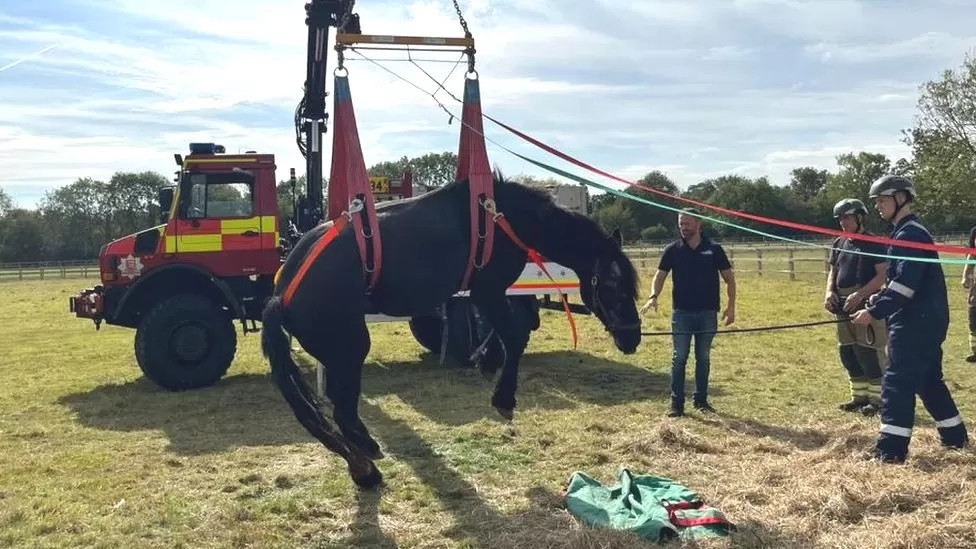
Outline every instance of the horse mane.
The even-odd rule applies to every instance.
[[[493,176],[496,186],[496,196],[506,189],[516,190],[517,198],[514,202],[516,210],[513,214],[518,214],[541,217],[544,225],[553,224],[562,228],[565,234],[547,235],[542,236],[551,248],[560,249],[568,257],[572,257],[580,247],[588,247],[597,253],[609,253],[613,255],[621,268],[622,274],[621,282],[630,294],[636,297],[640,292],[640,277],[634,264],[630,258],[623,250],[618,248],[596,220],[584,214],[566,209],[555,202],[554,198],[547,190],[506,179],[500,169],[496,167],[493,171]],[[506,204],[506,212],[513,208],[513,204]]]
[[[508,219],[532,220],[526,225],[539,226],[534,220],[541,218],[543,226],[554,225],[560,228],[556,233],[543,231],[538,237],[551,255],[569,258],[578,256],[581,249],[587,249],[594,254],[609,254],[614,256],[622,271],[621,281],[623,288],[636,298],[640,292],[640,277],[630,257],[615,245],[610,237],[594,219],[584,214],[568,210],[556,203],[553,196],[547,190],[508,179],[497,165],[492,170],[496,199],[505,202],[498,205]],[[398,205],[431,198],[469,185],[469,179],[464,177],[422,195],[377,206],[377,210],[394,208]]]

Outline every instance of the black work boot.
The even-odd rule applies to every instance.
[[[695,409],[700,410],[698,411],[705,412],[716,413],[716,410],[708,403],[706,398],[706,400],[700,400],[695,402],[694,405]]]
[[[668,417],[680,417],[684,415],[684,400],[672,397],[670,411],[667,413]]]
[[[843,411],[850,412],[858,411],[870,403],[867,398],[863,396],[858,396],[856,397],[852,397],[849,401],[839,405],[838,407]]]
[[[962,441],[944,441],[944,440],[940,442],[941,447],[950,450],[963,450],[969,446],[969,439],[967,435]]]
[[[960,450],[969,446],[969,440],[968,431],[964,423],[954,427],[945,429],[939,429],[941,447],[952,450]]]
[[[905,463],[907,456],[903,455],[898,455],[881,452],[876,452],[874,459],[879,462],[884,464],[901,465]]]
[[[868,417],[876,415],[880,410],[880,405],[873,403],[869,403],[860,408],[861,414]]]

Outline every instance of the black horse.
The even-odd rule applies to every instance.
[[[370,312],[405,317],[428,313],[450,299],[459,290],[469,256],[469,186],[466,179],[418,197],[377,205],[383,258],[380,280],[369,294],[352,225],[346,226],[305,271],[286,308],[282,294],[332,223],[320,225],[303,236],[284,263],[275,292],[263,312],[262,347],[271,364],[272,377],[302,425],[328,448],[345,459],[354,483],[367,489],[381,484],[383,477],[373,462],[383,454],[359,416],[362,367],[372,344],[364,315]],[[641,340],[636,300],[639,280],[632,263],[622,250],[619,230],[608,236],[592,219],[558,206],[546,191],[504,180],[497,171],[494,175],[494,197],[497,207],[521,241],[547,258],[573,270],[581,281],[581,298],[612,335],[616,347],[627,355],[635,352]],[[495,332],[503,348],[501,373],[490,401],[507,420],[513,416],[519,361],[527,344],[527,335],[515,326],[505,293],[526,266],[527,253],[495,225],[494,248],[488,264],[474,274],[470,286],[470,298]],[[334,409],[334,424],[318,409],[318,400],[292,358],[286,329],[308,353],[325,367],[326,394]],[[492,372],[498,364],[485,366]]]

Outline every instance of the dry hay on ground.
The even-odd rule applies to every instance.
[[[875,548],[976,547],[975,452],[943,452],[921,406],[911,462],[901,468],[866,462],[878,421],[835,411],[848,391],[829,326],[800,331],[718,337],[713,353],[712,395],[720,415],[667,419],[669,340],[648,339],[637,357],[620,357],[593,320],[580,318],[581,350],[572,354],[564,316],[548,314],[524,362],[515,423],[500,423],[489,406],[490,386],[476,373],[441,368],[414,344],[403,326],[378,326],[364,384],[363,416],[389,457],[380,463],[389,484],[382,495],[357,493],[349,483],[344,466],[306,434],[272,386],[254,337],[241,338],[241,355],[226,379],[211,389],[178,394],[164,393],[142,380],[132,360],[132,331],[108,327],[99,332],[65,313],[65,296],[80,285],[71,281],[3,285],[2,315],[12,319],[0,365],[6,379],[0,395],[0,547],[248,547],[561,548],[580,549],[649,547],[633,535],[584,528],[562,508],[559,493],[575,469],[612,482],[618,468],[674,478],[702,494],[741,527],[732,538],[671,546]],[[819,319],[820,283],[742,277],[738,323],[744,326]],[[953,323],[946,347],[946,375],[967,419],[976,416],[971,366],[960,361],[966,350],[964,303],[953,292]],[[667,310],[645,322],[647,330],[667,329]]]

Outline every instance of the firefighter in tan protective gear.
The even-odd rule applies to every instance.
[[[839,236],[833,243],[829,258],[830,267],[827,279],[824,307],[840,319],[847,319],[850,314],[862,307],[869,296],[880,290],[886,279],[886,260],[881,257],[850,252],[862,252],[884,256],[887,252],[881,244]],[[837,323],[837,334],[840,360],[848,374],[851,394],[850,400],[838,406],[845,411],[859,411],[865,415],[873,415],[879,411],[882,378],[886,361],[887,329],[884,320],[876,320],[865,326],[856,326],[850,322]],[[863,225],[867,210],[863,203],[856,199],[843,199],[834,206],[833,214],[844,232],[868,234]]]

